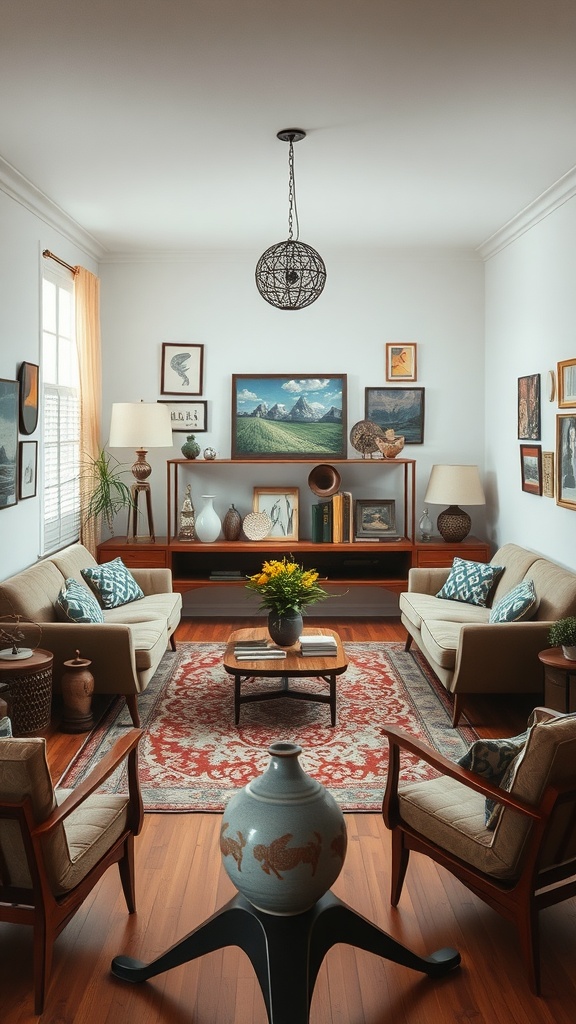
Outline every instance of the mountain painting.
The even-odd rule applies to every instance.
[[[252,376],[235,374],[232,378],[232,459],[293,459],[346,458],[346,375],[268,375]]]
[[[404,436],[406,444],[422,444],[424,440],[424,397],[425,389],[421,387],[366,387],[365,392],[365,417],[385,430],[393,429],[397,435]]]
[[[0,508],[8,507],[17,503],[17,450],[18,428],[18,408],[19,386],[17,381],[5,380],[1,379],[0,384]]]

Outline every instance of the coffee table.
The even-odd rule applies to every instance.
[[[234,654],[235,646],[238,641],[254,641],[268,639],[267,628],[242,628],[231,634],[224,655],[223,663],[225,670],[234,678],[234,708],[235,724],[239,725],[241,704],[284,698],[330,704],[331,726],[336,726],[336,677],[344,673],[348,666],[348,661],[338,634],[332,630],[325,628],[304,629],[303,634],[332,636],[336,640],[337,652],[335,656],[301,656],[299,643],[287,649],[287,658],[278,660],[237,661]],[[289,678],[310,677],[323,679],[329,686],[329,693],[317,693],[289,688]],[[277,688],[242,694],[242,682],[261,677],[281,679],[281,685]]]

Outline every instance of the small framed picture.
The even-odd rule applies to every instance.
[[[547,497],[554,498],[555,494],[554,467],[554,452],[546,452],[542,451],[542,494]]]
[[[0,509],[17,504],[18,444],[19,384],[17,380],[0,379],[0,449],[3,453],[3,457],[0,463]]]
[[[556,417],[557,428],[556,433],[556,504],[576,511],[576,415],[561,414]]]
[[[299,488],[263,487],[253,487],[253,512],[266,512],[271,519],[272,525],[270,532],[264,539],[270,541],[298,541]]]
[[[207,420],[207,400],[191,401],[184,400],[164,401],[159,400],[159,404],[164,404],[169,408],[172,432],[194,433],[208,432]]]
[[[571,359],[558,362],[557,369],[558,403],[560,408],[576,407],[576,359]]]
[[[542,495],[542,472],[541,449],[540,445],[520,445],[522,489],[527,492],[538,495]]]
[[[19,369],[18,378],[20,383],[19,412],[20,429],[21,433],[28,435],[33,433],[38,424],[39,366],[28,362],[23,362]]]
[[[21,500],[36,496],[37,490],[37,461],[38,443],[35,441],[21,441],[19,444],[19,497]]]
[[[523,440],[538,440],[540,436],[540,374],[533,374],[518,378],[518,439]]]
[[[396,526],[395,501],[388,499],[357,499],[355,503],[355,536],[357,540],[368,539],[393,539],[398,537]]]
[[[203,363],[204,345],[200,344],[176,343],[162,343],[161,379],[161,395],[201,395],[203,388]]]
[[[386,344],[386,380],[391,382],[398,381],[417,381],[417,347],[416,343],[408,343],[392,342]]]
[[[424,440],[424,409],[425,389],[421,387],[365,387],[365,418],[378,425],[384,430],[393,429],[397,435],[404,436],[406,444],[422,444]]]

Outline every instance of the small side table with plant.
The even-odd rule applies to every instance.
[[[550,648],[539,652],[538,657],[544,667],[544,701],[546,706],[562,713],[576,712],[576,616],[561,619],[551,625],[548,636]]]

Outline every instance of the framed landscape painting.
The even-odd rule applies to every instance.
[[[365,387],[365,418],[375,423],[384,430],[393,429],[397,435],[405,436],[405,444],[422,444],[424,440],[424,405],[425,389],[421,387]]]
[[[541,447],[537,445],[521,445],[520,449],[521,465],[522,489],[527,492],[538,495],[542,495],[542,476]]]
[[[358,499],[355,503],[355,539],[377,539],[381,540],[398,538],[396,526],[395,501],[391,499]]]
[[[322,460],[326,458],[345,458],[347,453],[346,416],[346,375],[247,375],[233,374],[232,379],[232,424],[231,451],[233,459]]]
[[[0,379],[0,509],[17,504],[17,453],[18,431],[19,397],[19,381]]]

